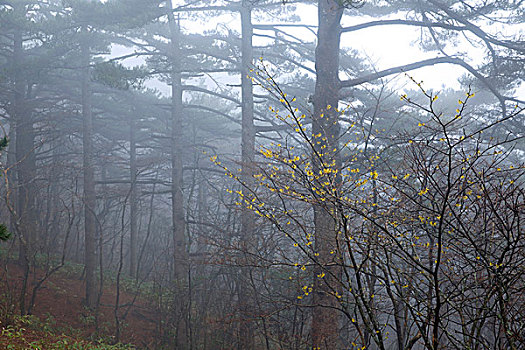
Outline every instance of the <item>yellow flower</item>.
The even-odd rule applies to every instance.
[[[422,189],[421,192],[420,190],[418,194],[421,195],[422,195],[426,194],[429,190],[428,188],[424,188],[426,189]]]

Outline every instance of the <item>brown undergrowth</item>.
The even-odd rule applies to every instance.
[[[30,315],[21,316],[16,301],[20,294],[23,278],[23,270],[14,263],[7,263],[0,272],[0,349],[134,349],[148,349],[155,348],[159,321],[158,314],[146,296],[140,294],[136,297],[136,291],[123,291],[121,286],[119,314],[120,319],[127,313],[124,320],[121,320],[121,330],[120,343],[114,346],[107,345],[115,343],[115,319],[114,315],[116,294],[116,288],[114,283],[107,282],[102,293],[98,314],[84,307],[83,301],[85,286],[81,276],[82,271],[67,269],[61,270],[47,279],[39,290]],[[33,286],[43,275],[43,271],[36,269],[30,273],[26,304],[29,304]]]

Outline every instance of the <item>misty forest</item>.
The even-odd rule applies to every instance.
[[[525,0],[0,0],[0,349],[220,349],[257,350],[424,349],[525,350]]]

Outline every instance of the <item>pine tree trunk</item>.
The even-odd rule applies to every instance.
[[[22,315],[26,313],[25,296],[27,288],[29,269],[36,240],[36,209],[35,205],[36,195],[35,185],[36,169],[36,163],[34,145],[34,129],[31,111],[27,110],[25,101],[27,97],[26,92],[27,85],[22,76],[24,50],[22,33],[18,30],[14,36],[13,59],[15,68],[14,83],[14,115],[16,138],[15,152],[17,180],[16,221],[15,227],[20,240],[19,261],[24,270],[24,279],[20,296],[20,310]],[[14,11],[22,11],[22,8],[18,7]]]
[[[130,273],[129,271],[131,277],[136,277],[137,273],[137,261],[136,263],[137,255],[137,201],[136,188],[137,186],[136,181],[137,175],[136,152],[136,132],[135,128],[136,126],[133,114],[130,118],[130,254]]]
[[[313,157],[314,171],[316,175],[325,166],[340,169],[340,160],[338,154],[339,147],[338,142],[339,131],[337,107],[340,81],[338,76],[339,64],[340,25],[343,9],[335,0],[319,0],[318,5],[319,29],[318,27],[315,66],[316,70],[316,81],[314,98],[313,133],[316,142]],[[341,295],[341,288],[340,283],[342,275],[340,264],[341,253],[337,248],[338,233],[337,224],[337,207],[328,201],[314,205],[315,247],[320,265],[314,272],[314,278],[313,311],[311,335],[314,349],[339,349],[339,323],[340,315],[337,309],[340,305],[337,294]],[[328,174],[325,176],[337,176]],[[319,182],[325,182],[322,178]]]
[[[82,106],[83,128],[83,187],[85,239],[85,250],[84,254],[86,289],[86,305],[90,308],[94,308],[97,302],[96,281],[95,273],[96,267],[96,240],[96,220],[95,215],[96,197],[94,175],[93,136],[92,95],[90,83],[91,75],[89,46],[85,41],[81,45],[82,67]]]
[[[172,67],[171,74],[171,112],[172,124],[171,147],[172,173],[172,212],[174,255],[174,283],[175,287],[174,316],[176,331],[176,349],[187,349],[188,345],[186,305],[188,298],[187,278],[189,269],[188,255],[186,250],[183,184],[183,144],[182,139],[183,115],[182,92],[180,39],[180,26],[174,16],[171,1],[167,1],[167,6],[170,11],[168,16],[171,39],[171,46],[170,59]]]
[[[255,147],[255,136],[253,116],[254,112],[253,107],[253,88],[251,78],[249,77],[253,62],[253,49],[252,44],[253,28],[251,20],[251,4],[244,0],[240,10],[242,31],[241,65],[242,122],[241,158],[242,164],[242,180],[245,184],[246,188],[253,189],[253,166]],[[249,277],[251,267],[250,258],[250,252],[253,248],[255,218],[252,211],[244,207],[241,213],[241,235],[240,272],[238,294],[240,315],[239,336],[239,341],[238,348],[247,350],[254,349],[254,310],[252,297],[250,292]]]

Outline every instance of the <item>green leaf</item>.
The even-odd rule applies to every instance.
[[[6,226],[2,224],[0,224],[0,241],[5,241],[11,238],[11,234],[8,230]]]
[[[6,148],[8,144],[8,142],[9,142],[7,137],[5,136],[2,138],[0,138],[0,152]]]
[[[131,88],[141,89],[144,78],[147,73],[145,69],[141,67],[136,67],[129,69],[120,63],[112,62],[104,62],[96,65],[95,66],[93,74],[93,81],[100,83],[109,87],[121,90],[127,90]]]

